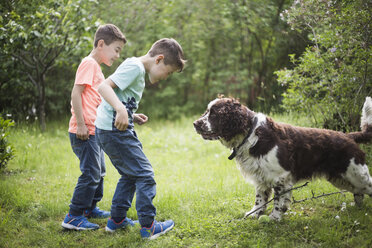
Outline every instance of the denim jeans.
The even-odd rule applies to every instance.
[[[91,210],[91,209],[95,208],[97,202],[101,200],[103,196],[103,184],[106,171],[104,159],[104,153],[97,143],[95,135],[90,135],[88,140],[84,140],[78,139],[74,133],[69,133],[70,140],[73,151],[80,160],[80,167],[81,173],[74,191],[70,206],[70,213],[73,215],[82,215],[85,209]]]
[[[156,209],[152,202],[156,194],[156,185],[153,168],[143,152],[142,145],[133,129],[128,129],[124,131],[109,131],[96,128],[96,135],[98,143],[109,157],[112,163],[122,177],[119,180],[113,197],[111,209],[111,217],[125,217],[128,210],[131,206],[135,192],[136,194],[136,208],[139,221],[142,226],[151,224],[156,214]]]

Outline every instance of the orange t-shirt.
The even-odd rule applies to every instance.
[[[104,78],[100,65],[91,57],[85,57],[80,64],[76,73],[75,84],[85,85],[85,88],[81,95],[82,99],[82,106],[83,116],[90,135],[95,135],[95,127],[94,123],[96,118],[96,112],[97,108],[101,102],[101,98],[97,90],[99,85],[103,82]],[[71,111],[72,115],[69,124],[69,133],[77,133],[77,124],[75,114],[71,103]]]

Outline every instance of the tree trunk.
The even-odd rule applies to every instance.
[[[39,120],[41,132],[45,132],[46,131],[46,127],[45,110],[45,103],[40,103],[39,110]]]
[[[46,130],[46,120],[45,107],[46,103],[45,94],[45,75],[42,75],[40,78],[39,82],[40,86],[39,90],[38,105],[39,114],[38,112],[41,132],[45,132]]]

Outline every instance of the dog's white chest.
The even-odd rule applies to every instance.
[[[285,174],[289,173],[283,169],[280,165],[277,157],[277,153],[278,147],[276,146],[265,155],[258,157],[253,157],[249,155],[249,150],[247,150],[237,156],[236,160],[239,166],[239,168],[245,179],[255,185],[272,185],[279,180],[277,179],[280,178]]]

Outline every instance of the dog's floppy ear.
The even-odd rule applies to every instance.
[[[238,100],[231,98],[226,98],[219,104],[218,111],[218,117],[219,115],[218,124],[219,129],[218,133],[222,134],[221,137],[228,141],[238,134],[243,134],[241,133],[247,132],[251,124],[251,116],[254,113],[244,106],[240,104]]]

